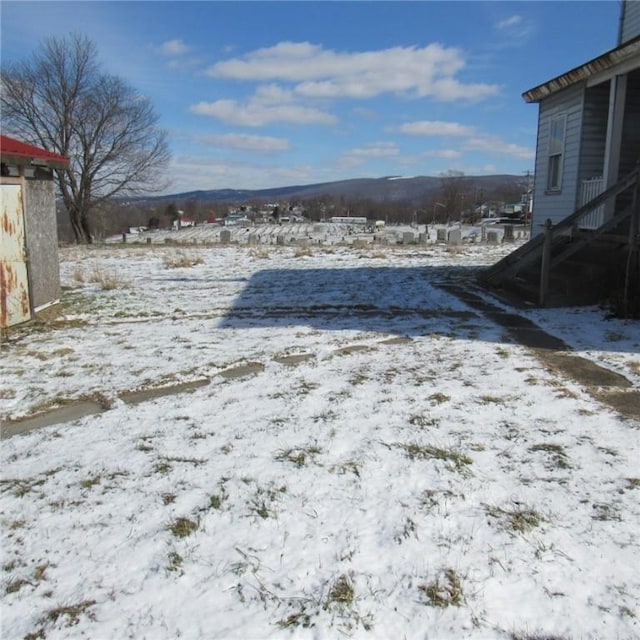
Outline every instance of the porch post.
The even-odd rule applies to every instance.
[[[544,241],[541,260],[539,295],[538,302],[539,306],[544,306],[547,299],[549,284],[549,278],[551,255],[551,248],[553,232],[552,229],[552,221],[548,218],[545,222],[543,233],[544,233]]]
[[[627,75],[617,75],[610,79],[610,88],[609,103],[603,172],[603,190],[607,189],[616,183],[618,179],[620,153],[622,137],[622,131],[626,97]],[[614,214],[615,200],[613,199],[604,204],[604,220],[610,219]]]

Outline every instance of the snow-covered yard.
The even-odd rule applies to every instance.
[[[60,318],[12,333],[0,350],[0,418],[11,420],[78,399],[97,398],[108,411],[2,440],[2,517],[2,638],[321,638],[628,639],[640,637],[640,425],[598,403],[588,389],[555,373],[489,319],[437,286],[443,282],[468,283],[478,266],[496,261],[512,247],[483,245],[346,248],[247,247],[184,248],[129,246],[97,249],[72,248],[61,251],[65,314]],[[640,324],[606,319],[603,310],[590,308],[520,311],[587,358],[621,374],[640,390]],[[190,392],[125,403],[127,391],[200,381]]]

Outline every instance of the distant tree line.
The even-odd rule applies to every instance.
[[[450,174],[442,175],[439,188],[426,198],[423,206],[401,201],[382,201],[364,197],[321,195],[305,199],[296,199],[280,202],[279,211],[281,217],[288,208],[299,208],[309,221],[329,220],[333,216],[344,216],[365,217],[371,220],[383,220],[388,224],[426,224],[456,222],[463,216],[466,222],[476,222],[475,209],[485,202],[491,201],[512,203],[520,200],[522,186],[515,184],[505,184],[490,190],[477,187],[472,179],[460,174]],[[213,202],[194,198],[169,200],[110,200],[99,203],[91,211],[91,224],[96,240],[122,233],[132,227],[157,228],[170,228],[181,210],[183,216],[201,224],[213,218],[220,221],[232,209],[242,209],[250,220],[255,220],[272,200],[254,198],[248,201],[228,202]],[[58,216],[59,236],[62,242],[73,242],[75,238],[66,215]]]

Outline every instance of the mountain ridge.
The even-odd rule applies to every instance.
[[[139,201],[165,201],[194,199],[205,202],[231,202],[239,204],[261,199],[306,199],[325,196],[365,199],[412,204],[424,204],[424,200],[430,200],[442,189],[444,180],[460,180],[464,186],[462,190],[470,195],[475,191],[483,190],[487,192],[502,187],[521,187],[524,192],[527,186],[525,176],[513,174],[493,174],[495,175],[441,177],[419,176],[408,177],[400,176],[388,176],[376,178],[353,178],[336,181],[277,187],[262,189],[230,189],[194,190],[159,196],[135,198]]]

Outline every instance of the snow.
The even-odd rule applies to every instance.
[[[493,263],[512,248],[499,245],[372,247],[177,247],[131,246],[61,250],[64,317],[12,333],[2,346],[0,414],[10,420],[74,399],[97,397],[111,408],[102,413],[2,440],[2,637],[91,638],[474,638],[640,638],[640,514],[639,425],[598,403],[587,388],[552,371],[500,327],[438,286],[445,282],[468,282],[479,266]],[[518,310],[587,358],[627,377],[634,389],[640,389],[639,323],[605,319],[603,309]],[[132,404],[122,401],[123,392],[203,379],[210,382],[192,391]],[[191,259],[193,266],[172,268],[179,256]]]

